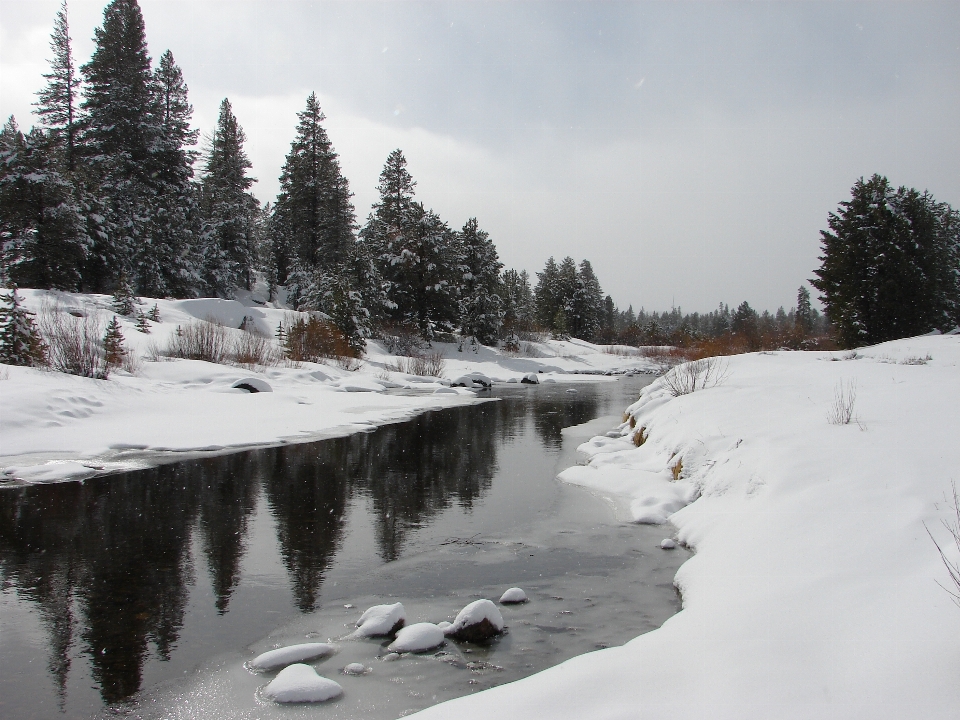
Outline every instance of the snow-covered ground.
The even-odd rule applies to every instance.
[[[149,360],[165,348],[178,327],[209,318],[224,325],[231,342],[243,335],[239,327],[247,317],[257,330],[271,338],[292,313],[247,293],[240,300],[201,299],[176,301],[142,298],[140,310],[147,314],[156,303],[162,322],[149,322],[150,334],[139,333],[132,318],[120,318],[126,346],[138,360],[133,373],[115,371],[104,381],[36,369],[0,365],[0,482],[36,482],[83,478],[104,471],[134,468],[203,453],[230,451],[258,445],[306,441],[350,433],[401,420],[426,410],[482,401],[483,397],[469,389],[449,387],[450,381],[469,373],[479,373],[499,382],[519,382],[527,373],[538,373],[541,381],[596,381],[596,377],[575,374],[653,368],[646,358],[611,354],[582,341],[525,343],[522,354],[508,354],[489,348],[438,344],[428,352],[442,351],[446,359],[442,379],[411,376],[390,370],[399,360],[372,341],[358,370],[343,369],[334,362],[249,368],[167,358]],[[113,317],[111,297],[20,289],[26,307],[37,314],[64,313],[98,317],[102,327]],[[232,386],[243,382],[272,392],[250,393]]]
[[[960,482],[960,336],[938,336],[890,342],[853,353],[763,353],[729,358],[721,383],[675,398],[659,380],[645,390],[618,431],[580,446],[589,463],[566,471],[560,477],[616,498],[625,519],[652,522],[670,518],[663,530],[697,551],[676,576],[684,609],[658,629],[618,647],[583,655],[527,679],[433,707],[415,717],[474,719],[505,716],[528,718],[763,718],[960,718],[960,610],[940,585],[954,587],[925,526],[956,562],[958,551],[941,522],[951,519],[951,482]],[[856,392],[849,424],[829,421],[840,387],[848,397],[851,386]],[[636,448],[632,436],[642,428],[646,442]]]

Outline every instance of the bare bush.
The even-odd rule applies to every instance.
[[[341,331],[331,322],[312,316],[308,318],[300,317],[288,319],[284,351],[288,359],[295,362],[321,362],[326,359],[347,358],[356,358],[356,352]]]
[[[198,360],[221,364],[227,362],[229,345],[226,331],[224,327],[218,323],[207,321],[193,321],[184,326],[178,326],[176,331],[170,340],[165,351],[166,355],[179,358]]]
[[[911,365],[915,366],[920,365],[925,365],[934,358],[930,354],[926,354],[926,355],[922,357],[918,356],[910,356],[903,359],[900,363],[902,365]]]
[[[937,549],[952,581],[955,591],[941,585],[946,592],[951,596],[952,601],[960,608],[960,562],[950,560],[944,550],[925,526],[927,532]],[[952,509],[955,515],[955,519],[941,521],[946,530],[952,537],[959,553],[960,551],[960,496],[957,489],[956,483],[952,483]]]
[[[105,379],[109,373],[102,341],[104,330],[103,324],[96,312],[88,312],[77,315],[62,311],[58,306],[50,307],[45,305],[41,310],[39,316],[39,330],[48,349],[48,360],[51,367],[61,372],[86,377]]]
[[[242,366],[250,368],[259,366],[263,367],[278,365],[282,359],[281,354],[270,339],[258,333],[252,332],[242,332],[233,345],[233,356],[236,363]]]
[[[709,357],[681,364],[668,371],[660,380],[663,384],[674,397],[717,386],[726,380],[729,373],[727,358],[717,357]]]
[[[856,399],[856,383],[854,379],[846,383],[841,379],[841,380],[835,389],[834,400],[828,412],[828,420],[831,424],[838,425],[847,425],[855,418],[853,413]]]
[[[399,357],[395,363],[385,365],[384,369],[388,371],[394,371],[406,374],[427,377],[442,377],[445,366],[445,362],[442,352],[436,352],[425,354],[419,354],[409,357]]]
[[[390,354],[408,357],[417,356],[422,346],[422,341],[419,334],[415,329],[403,324],[393,324],[384,329],[382,338],[385,347]]]

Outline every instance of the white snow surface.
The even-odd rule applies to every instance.
[[[85,478],[105,471],[134,469],[188,456],[339,436],[406,419],[421,411],[485,401],[469,388],[449,388],[450,379],[467,375],[503,383],[537,371],[566,383],[608,379],[580,374],[654,368],[649,359],[608,354],[601,347],[580,341],[527,343],[527,355],[511,355],[486,346],[458,352],[456,344],[436,344],[427,352],[441,351],[445,358],[444,378],[420,377],[393,371],[398,359],[372,340],[358,370],[350,371],[333,363],[246,367],[161,357],[179,325],[211,319],[225,326],[230,344],[241,338],[243,321],[273,339],[278,326],[297,314],[246,292],[237,300],[211,299],[173,300],[139,298],[144,314],[157,305],[162,322],[149,322],[150,334],[139,333],[133,318],[119,317],[126,346],[139,365],[133,372],[117,371],[104,381],[37,369],[0,365],[0,482],[45,482]],[[24,305],[40,319],[44,313],[74,313],[97,317],[103,328],[113,315],[111,296],[21,289]],[[262,390],[255,394],[231,387],[241,382]]]
[[[583,655],[531,677],[422,711],[416,718],[475,720],[503,715],[557,719],[810,719],[957,719],[960,706],[960,611],[942,587],[953,587],[925,526],[955,562],[959,553],[941,522],[951,519],[950,483],[960,481],[960,409],[960,336],[934,336],[895,341],[849,353],[780,352],[730,357],[728,378],[720,385],[676,398],[656,382],[628,410],[649,439],[634,448],[629,423],[620,427],[621,439],[596,438],[580,448],[591,460],[561,476],[623,502],[630,520],[637,500],[654,502],[678,530],[677,539],[696,551],[675,576],[684,608],[660,628],[616,647]],[[832,425],[827,418],[840,382],[857,384],[853,423]],[[692,501],[670,515],[668,505]],[[670,469],[682,460],[678,483]]]
[[[436,648],[445,643],[444,631],[435,624],[423,622],[413,624],[403,628],[397,633],[396,638],[387,648],[388,651],[400,653],[423,652]]]
[[[487,599],[481,599],[470,603],[459,612],[451,626],[444,631],[448,635],[454,634],[467,627],[481,622],[486,619],[499,631],[503,630],[504,622],[500,611],[494,603]]]
[[[262,653],[248,663],[251,670],[267,671],[292,664],[327,656],[335,653],[335,647],[327,643],[304,643],[276,649]]]
[[[398,622],[405,622],[406,614],[403,604],[398,602],[393,604],[385,604],[373,606],[366,610],[357,622],[357,630],[352,634],[359,637],[371,637],[388,635]]]
[[[263,695],[269,699],[279,703],[323,702],[340,697],[343,693],[343,689],[337,682],[319,675],[311,666],[303,664],[293,664],[280,671],[277,675],[263,690]]]

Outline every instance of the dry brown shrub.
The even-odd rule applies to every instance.
[[[229,346],[227,332],[221,324],[212,320],[192,321],[184,326],[178,326],[176,331],[169,341],[164,354],[172,357],[205,361],[219,364],[223,364],[227,361],[229,353]]]
[[[674,482],[680,479],[683,467],[682,459],[677,459],[676,463],[671,466],[671,470]]]
[[[633,434],[633,441],[635,446],[640,447],[647,441],[648,437],[646,433],[645,427],[641,427]]]
[[[99,315],[94,311],[89,311],[78,316],[64,311],[58,306],[43,305],[38,316],[39,331],[47,348],[47,359],[52,368],[61,372],[86,377],[105,379],[109,372],[102,342],[104,327]]]
[[[308,318],[300,317],[288,321],[286,327],[285,353],[287,358],[295,362],[321,362],[326,359],[345,358],[356,358],[356,352],[352,349],[343,333],[331,322],[312,316]]]

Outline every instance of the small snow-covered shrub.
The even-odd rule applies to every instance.
[[[660,380],[663,384],[674,397],[692,393],[701,390],[717,386],[724,382],[729,372],[728,362],[723,357],[708,357],[678,365],[666,373]]]
[[[420,336],[415,329],[402,324],[394,324],[384,328],[383,334],[383,344],[390,354],[410,357],[417,354],[422,345]]]
[[[385,369],[416,376],[435,377],[442,377],[445,366],[445,361],[441,351],[427,354],[416,354],[410,357],[399,357],[395,363],[385,366]]]
[[[960,608],[960,562],[950,560],[941,546],[927,528],[928,534],[938,550],[956,591],[943,587],[956,605]],[[952,537],[959,553],[960,551],[960,496],[957,489],[956,483],[952,483],[952,508],[957,519],[949,521],[942,521],[943,525]]]
[[[900,361],[900,365],[925,365],[934,358],[930,354],[926,354],[924,357],[914,356],[907,357]]]
[[[79,317],[63,311],[57,306],[51,307],[46,305],[41,308],[39,316],[40,333],[48,349],[48,360],[51,367],[61,372],[86,377],[105,379],[109,373],[102,340],[104,333],[104,327],[98,315],[91,311]]]
[[[846,384],[842,379],[835,389],[834,401],[828,412],[828,420],[831,424],[838,425],[846,425],[850,423],[853,418],[853,412],[856,399],[856,382],[852,380]]]
[[[165,354],[176,358],[199,360],[221,364],[225,363],[228,358],[229,346],[226,330],[221,324],[210,321],[193,321],[184,326],[178,326],[176,331],[170,339]]]

